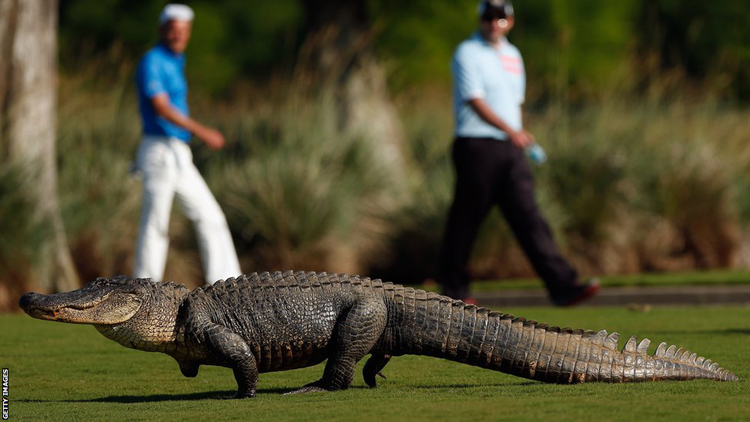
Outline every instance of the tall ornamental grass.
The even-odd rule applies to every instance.
[[[388,252],[385,235],[391,230],[390,215],[399,205],[399,181],[393,176],[396,171],[379,155],[378,146],[356,131],[350,131],[340,124],[333,87],[300,92],[293,91],[279,99],[273,106],[225,116],[222,123],[232,145],[220,160],[206,159],[207,174],[224,208],[243,255],[243,266],[246,270],[297,269],[362,272]]]
[[[446,215],[452,199],[454,178],[450,157],[453,126],[448,92],[402,95],[395,103],[404,134],[400,161],[385,156],[377,138],[378,120],[356,125],[343,121],[336,84],[310,85],[291,83],[222,102],[192,97],[194,114],[227,135],[227,148],[213,153],[196,141],[193,145],[195,160],[225,211],[244,271],[288,269],[343,271],[379,276],[401,282],[417,283],[434,276]],[[683,97],[612,95],[574,108],[556,104],[529,110],[527,125],[547,151],[549,162],[535,168],[538,201],[562,251],[586,275],[748,266],[750,207],[750,158],[747,110],[689,94]],[[59,192],[65,226],[78,270],[85,282],[99,276],[131,273],[140,211],[141,183],[129,170],[141,135],[131,68],[124,66],[110,76],[94,68],[62,79],[59,109]],[[34,237],[45,232],[31,219],[14,218],[26,214],[23,190],[16,187],[11,169],[1,169],[0,220],[5,228],[0,246],[0,278],[5,286],[16,263],[33,266]],[[471,270],[476,278],[503,278],[533,274],[501,215],[493,211],[483,227],[472,256]],[[171,242],[166,277],[193,286],[202,283],[202,272],[192,226],[175,208],[170,229]]]

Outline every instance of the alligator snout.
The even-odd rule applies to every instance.
[[[40,319],[58,321],[60,316],[61,306],[54,301],[56,295],[46,295],[32,292],[22,296],[19,301],[19,307],[31,317]]]
[[[38,298],[43,296],[45,296],[40,294],[31,292],[33,293],[28,293],[22,296],[19,301],[19,307],[24,310],[26,311],[27,310],[35,303]]]

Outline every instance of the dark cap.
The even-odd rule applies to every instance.
[[[514,12],[513,6],[510,0],[482,0],[478,6],[478,15],[480,18],[489,20],[495,18],[501,19],[515,15]]]

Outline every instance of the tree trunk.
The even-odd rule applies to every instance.
[[[58,0],[0,0],[0,107],[2,119],[0,123],[0,162],[20,163],[26,170],[26,176],[40,217],[48,222],[54,233],[43,248],[42,261],[37,270],[36,282],[40,287],[49,291],[67,291],[78,287],[79,282],[69,250],[58,203],[57,191],[56,141],[57,45]]]

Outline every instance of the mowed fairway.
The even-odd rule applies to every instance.
[[[747,420],[750,416],[750,307],[656,308],[645,314],[617,307],[568,309],[534,308],[506,309],[502,311],[556,325],[597,330],[604,328],[621,333],[620,348],[631,334],[652,339],[651,354],[660,341],[676,344],[718,362],[742,378],[739,382],[696,381],[609,385],[605,384],[550,385],[435,358],[408,356],[394,358],[384,370],[388,380],[379,379],[378,389],[368,389],[362,381],[361,366],[349,391],[286,396],[280,395],[319,378],[324,366],[284,372],[261,374],[257,398],[242,400],[219,400],[215,397],[232,395],[236,385],[230,369],[202,366],[197,378],[183,378],[175,362],[167,355],[130,350],[102,337],[94,328],[36,320],[21,314],[0,316],[2,330],[0,364],[10,370],[10,416],[12,420],[337,420],[553,420],[630,420],[663,418],[670,420]]]

